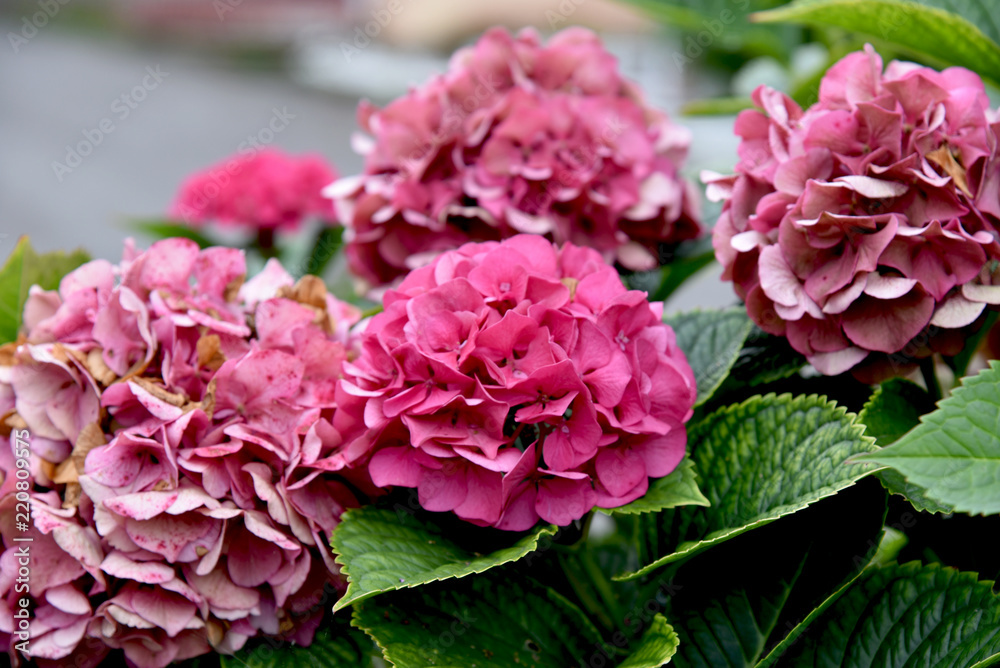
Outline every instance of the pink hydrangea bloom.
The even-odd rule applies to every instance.
[[[358,358],[345,364],[334,423],[349,437],[339,451],[347,461],[366,463],[375,484],[418,488],[420,504],[431,511],[452,511],[470,522],[513,530],[529,529],[539,518],[564,526],[596,506],[618,507],[646,493],[649,479],[669,474],[685,454],[686,429],[696,394],[693,374],[670,329],[661,320],[661,305],[651,305],[643,292],[626,290],[614,269],[594,250],[566,244],[559,249],[539,235],[519,235],[503,241],[467,244],[412,272],[384,297],[384,311],[372,319],[364,333]]]
[[[784,94],[761,86],[752,96],[759,109],[741,112],[734,129],[742,139],[735,176],[705,175],[711,197],[726,200],[712,240],[719,260],[755,322],[769,332],[785,336],[823,374],[838,374],[862,363],[878,365],[901,351],[921,349],[933,333],[961,328],[974,322],[988,304],[1000,304],[1000,287],[989,285],[985,269],[989,260],[1000,259],[998,124],[978,75],[957,67],[940,72],[909,63],[893,62],[883,71],[882,58],[870,46],[839,61],[822,79],[818,103],[804,111]]]
[[[0,348],[0,397],[7,425],[16,428],[0,450],[0,638],[13,648],[15,617],[16,534],[13,509],[18,491],[29,496],[33,516],[31,648],[40,660],[93,666],[113,649],[121,649],[132,665],[157,667],[213,650],[231,654],[254,636],[265,634],[308,645],[330,598],[344,586],[326,540],[345,508],[359,505],[358,493],[376,493],[365,473],[343,471],[340,432],[332,426],[340,367],[352,346],[358,310],[329,296],[319,279],[307,277],[296,283],[275,259],[246,284],[243,252],[224,248],[201,249],[186,239],[167,239],[140,253],[129,244],[120,265],[95,260],[64,277],[57,292],[32,288],[26,307],[26,339]],[[30,435],[30,491],[16,490],[14,454],[22,428]]]
[[[294,230],[305,220],[314,217],[329,223],[333,222],[333,206],[321,193],[324,186],[338,177],[335,171],[321,156],[311,154],[292,156],[273,148],[265,148],[255,152],[234,156],[190,177],[183,183],[177,196],[170,208],[170,215],[195,225],[210,222],[253,229]]]
[[[347,228],[347,253],[352,271],[373,286],[387,284],[439,253],[470,241],[497,240],[521,233],[541,234],[554,241],[590,246],[630,269],[649,269],[657,265],[661,246],[700,235],[697,192],[677,174],[689,147],[690,133],[644,103],[640,91],[619,74],[616,63],[595,34],[580,28],[565,29],[544,44],[530,28],[514,36],[498,28],[488,31],[475,45],[455,53],[448,71],[379,110],[364,102],[359,109],[359,123],[372,138],[358,138],[356,146],[365,156],[364,174],[339,180],[326,191],[336,200],[338,216]]]

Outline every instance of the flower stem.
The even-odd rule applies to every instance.
[[[927,390],[935,403],[942,398],[942,394],[941,387],[936,374],[934,355],[931,355],[920,360],[920,368]]]
[[[275,245],[275,236],[273,228],[259,228],[256,241],[257,248],[263,257],[267,259],[276,257],[277,253]]]

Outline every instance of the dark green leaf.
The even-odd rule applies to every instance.
[[[1000,660],[1000,599],[991,590],[991,582],[978,582],[976,574],[933,565],[923,566],[915,561],[902,565],[891,565],[867,571],[792,643],[768,658],[769,666],[780,658],[780,665],[838,667],[859,666],[942,668],[966,668],[976,663]]]
[[[866,433],[876,439],[877,445],[884,447],[896,441],[919,424],[921,416],[933,410],[935,406],[933,399],[923,388],[905,379],[892,379],[878,387],[859,415],[858,421],[866,425]],[[905,497],[916,509],[931,512],[952,512],[951,508],[938,503],[926,497],[925,490],[920,486],[907,482],[903,475],[893,469],[886,469],[875,474],[890,492]]]
[[[845,409],[817,396],[770,395],[754,397],[740,404],[723,408],[689,427],[689,444],[703,492],[712,504],[707,508],[688,506],[640,516],[646,540],[640,555],[644,565],[637,572],[623,574],[622,579],[637,577],[666,564],[686,558],[713,545],[804,508],[855,483],[874,468],[845,462],[850,457],[874,450],[873,442]]]
[[[926,496],[932,500],[961,512],[988,514],[1000,514],[1000,361],[991,361],[990,367],[976,376],[965,379],[962,386],[954,390],[952,396],[940,402],[938,410],[921,417],[921,424],[890,446],[854,460],[890,466],[904,475],[907,481],[924,488]]]
[[[310,646],[305,647],[269,638],[250,642],[247,647],[234,655],[220,655],[222,668],[353,668],[370,665],[372,655],[377,653],[370,640],[362,633],[348,626],[346,622],[319,629]]]
[[[674,329],[678,345],[685,353],[694,373],[698,388],[697,406],[708,400],[725,379],[736,360],[746,338],[751,330],[752,323],[741,306],[719,311],[694,311],[666,317],[664,321]]]
[[[349,583],[347,593],[333,608],[337,610],[384,592],[413,587],[448,578],[459,578],[484,571],[521,558],[536,549],[540,539],[554,535],[557,529],[552,526],[540,526],[518,540],[509,547],[485,555],[475,554],[457,545],[433,521],[409,512],[371,507],[348,510],[333,533],[331,543]]]
[[[309,256],[305,271],[306,274],[321,276],[328,265],[342,247],[343,227],[324,227],[318,232]]]
[[[571,665],[590,665],[591,658],[602,652],[600,634],[578,608],[552,589],[525,578],[512,577],[513,573],[493,571],[483,576],[445,582],[396,593],[354,607],[354,624],[368,633],[382,649],[386,659],[398,668],[435,668],[512,667],[523,666],[561,668]]]

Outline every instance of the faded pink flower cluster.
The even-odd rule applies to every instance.
[[[685,455],[687,422],[697,393],[693,374],[669,327],[661,322],[661,304],[651,305],[643,292],[626,290],[615,270],[594,250],[567,244],[559,248],[538,235],[519,235],[504,241],[467,244],[412,272],[383,298],[385,310],[371,320],[362,338],[359,358],[344,363],[344,378],[339,383],[335,424],[346,440],[338,454],[358,466],[366,462],[374,484],[417,488],[420,504],[430,511],[450,511],[473,523],[523,531],[541,519],[564,526],[596,506],[618,507],[645,494],[649,479],[668,475]]]
[[[161,666],[213,650],[229,654],[260,633],[308,645],[327,605],[342,585],[326,539],[345,508],[358,505],[357,495],[371,490],[370,482],[342,480],[333,452],[341,443],[332,423],[336,383],[358,312],[328,295],[317,278],[295,282],[275,260],[246,284],[243,252],[226,248],[200,249],[187,239],[167,239],[140,253],[128,245],[121,265],[95,260],[64,277],[57,292],[32,288],[25,309],[26,339],[0,348],[0,410],[7,431],[26,429],[30,435],[31,511],[31,653],[41,663],[93,666],[115,647],[135,666]],[[0,448],[0,531],[5,549],[0,559],[0,638],[12,642],[16,591],[18,531],[14,523],[15,485],[13,448]]]
[[[257,230],[296,230],[303,221],[314,217],[332,225],[335,211],[330,201],[322,195],[323,188],[339,175],[322,157],[312,154],[292,156],[272,147],[253,152],[235,156],[189,177],[185,180],[169,210],[169,214],[191,224],[197,225],[211,222]]]
[[[986,269],[990,261],[1000,259],[1000,169],[997,114],[991,110],[981,79],[962,67],[939,72],[910,63],[893,62],[886,68],[870,46],[839,61],[822,79],[818,103],[804,111],[784,94],[761,86],[752,97],[760,110],[743,111],[736,121],[740,160],[734,176],[704,175],[711,196],[726,201],[714,233],[715,253],[755,322],[769,332],[785,336],[822,374],[837,374],[862,364],[882,364],[904,349],[925,349],[931,333],[961,328],[974,322],[988,304],[1000,304],[1000,285],[993,285]]]
[[[355,146],[365,157],[364,173],[333,184],[326,192],[336,200],[338,217],[345,226],[350,270],[373,286],[388,284],[439,253],[471,241],[497,240],[521,233],[541,234],[558,243],[567,242],[597,248],[606,259],[638,271],[656,267],[662,246],[700,235],[698,193],[677,175],[690,141],[689,132],[643,102],[641,92],[619,74],[615,60],[592,32],[579,28],[564,29],[543,45],[535,31],[527,29],[514,36],[498,27],[452,57],[449,70],[380,110],[364,102],[359,109],[359,124],[372,137],[358,138]]]

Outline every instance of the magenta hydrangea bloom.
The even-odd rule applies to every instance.
[[[380,110],[364,102],[359,109],[359,124],[371,137],[357,138],[356,147],[365,157],[364,173],[335,183],[326,191],[336,200],[338,215],[346,227],[347,253],[352,271],[372,286],[387,284],[441,252],[471,241],[497,240],[521,233],[542,234],[555,241],[589,246],[630,269],[649,269],[657,265],[661,246],[700,235],[698,193],[677,174],[689,147],[690,133],[644,103],[641,92],[619,74],[616,62],[593,33],[579,27],[563,30],[543,44],[535,31],[527,29],[515,36],[495,27],[472,46],[454,54],[449,70]]]
[[[333,224],[334,210],[329,200],[321,195],[323,188],[338,176],[336,172],[320,155],[310,154],[291,156],[271,147],[250,153],[236,155],[191,176],[185,180],[169,210],[170,215],[193,225],[215,222],[222,225],[243,227],[253,230],[295,230],[303,220],[314,218]]]
[[[13,522],[16,493],[28,494],[32,510],[31,649],[38,660],[94,666],[115,647],[135,666],[159,666],[212,651],[234,653],[250,638],[264,634],[308,645],[325,609],[343,585],[327,541],[345,508],[359,505],[359,495],[376,493],[364,471],[344,472],[340,432],[332,426],[340,367],[354,345],[352,330],[361,317],[356,308],[330,297],[319,280],[309,276],[296,283],[275,259],[246,284],[243,252],[225,248],[200,249],[188,239],[167,239],[140,253],[128,245],[122,263],[90,262],[65,277],[56,292],[32,288],[25,310],[25,337],[0,349],[0,407],[11,438],[0,451],[0,638],[13,648],[16,601],[16,536],[24,534]],[[22,429],[30,435],[30,489],[16,489],[14,452]]]
[[[661,304],[650,304],[642,292],[626,290],[616,272],[595,250],[564,244],[560,249],[539,235],[519,235],[504,241],[467,244],[412,272],[383,298],[385,311],[374,317],[365,330],[358,358],[344,364],[344,378],[340,381],[335,424],[348,437],[338,453],[351,463],[367,465],[375,485],[416,487],[424,509],[453,512],[470,522],[512,530],[528,529],[540,519],[564,526],[596,506],[618,507],[646,493],[649,479],[668,475],[685,455],[687,422],[697,394],[693,374],[669,327],[661,322]]]
[[[939,72],[910,63],[892,62],[884,71],[880,56],[869,46],[840,60],[822,79],[818,103],[804,111],[784,94],[761,86],[752,96],[759,109],[742,112],[736,121],[740,159],[734,176],[705,175],[710,195],[726,201],[713,238],[716,254],[754,321],[766,331],[785,336],[823,374],[837,374],[863,363],[877,363],[938,331],[961,328],[974,322],[988,304],[1000,304],[1000,286],[991,285],[985,266],[1000,257],[1000,165],[997,154],[998,123],[978,75],[958,67]]]

